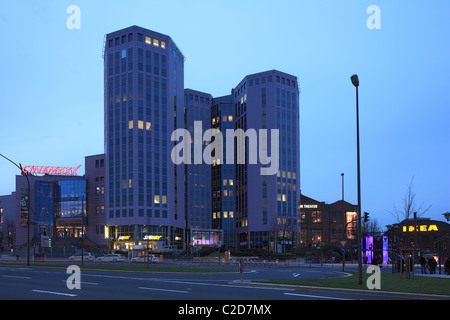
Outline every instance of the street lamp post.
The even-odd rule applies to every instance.
[[[85,212],[84,200],[86,196],[86,191],[82,196],[82,203],[81,222],[81,263],[82,267],[84,263],[84,210]]]
[[[26,177],[27,181],[27,185],[28,189],[27,194],[28,199],[27,200],[27,266],[31,265],[30,264],[30,208],[31,210],[30,201],[31,201],[30,196],[30,183],[28,175],[30,174],[29,172],[25,172],[23,169],[21,164],[18,165],[14,162],[8,158],[1,154],[0,155],[1,156],[7,160],[12,163],[20,170],[22,175]]]
[[[360,176],[360,152],[359,129],[359,98],[358,96],[359,80],[358,76],[355,74],[351,76],[351,83],[355,86],[356,90],[356,117],[357,139],[357,193],[358,201],[357,205],[358,209],[357,215],[358,225],[357,231],[358,251],[358,283],[362,286],[362,259],[361,254],[362,256],[361,249],[361,199]]]

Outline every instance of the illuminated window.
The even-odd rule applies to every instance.
[[[227,121],[227,116],[225,115],[223,115],[223,117],[222,121],[225,122]]]
[[[281,194],[277,194],[277,201],[281,201]]]
[[[153,39],[153,44],[155,47],[159,47],[159,40],[157,39]]]
[[[229,179],[229,185],[232,186],[233,186],[233,182],[234,184],[233,179]]]
[[[216,212],[213,212],[213,219],[216,219]]]
[[[278,169],[277,173],[277,177],[280,177],[280,171]]]
[[[228,190],[223,190],[223,196],[228,196]]]
[[[152,44],[151,37],[147,36],[145,38],[145,43],[151,45]]]
[[[146,122],[146,130],[150,131],[151,129],[151,122]]]
[[[132,188],[132,179],[129,179],[129,188]]]
[[[144,122],[139,120],[138,123],[138,129],[143,129],[144,127]]]
[[[212,120],[212,124],[215,124],[216,123],[216,119],[214,117]]]
[[[133,121],[131,120],[130,119],[128,127],[129,129],[133,129]]]
[[[233,116],[231,115],[228,116],[228,120],[229,122],[233,121]]]
[[[162,49],[166,49],[166,42],[165,41],[161,41],[161,47]]]
[[[159,195],[155,195],[154,198],[154,203],[156,204],[160,204],[160,196]]]
[[[167,196],[162,196],[162,204],[167,204]]]
[[[229,211],[229,218],[234,218],[234,212],[233,211]]]
[[[282,196],[282,201],[285,202],[286,202],[286,196],[284,193]]]
[[[223,213],[223,218],[228,218],[228,213],[229,212],[225,211]]]
[[[223,180],[223,184],[225,187],[228,183],[228,180],[226,179]]]
[[[291,177],[291,173],[289,170],[287,173],[287,178],[290,179]]]

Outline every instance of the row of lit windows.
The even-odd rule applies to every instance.
[[[233,121],[233,116],[231,115],[223,115],[222,120],[224,122],[228,121],[231,122]],[[212,123],[213,125],[217,123],[217,125],[220,121],[220,117],[218,116],[212,119]]]
[[[144,123],[145,125],[145,129],[149,131],[151,130],[151,122],[146,122],[139,120],[138,123],[138,129],[144,130]],[[134,121],[132,120],[130,120],[128,124],[128,129],[133,129],[134,127]]]
[[[296,179],[296,172],[292,172],[288,171],[287,172],[283,170],[284,171],[280,171],[280,169],[277,173],[277,177],[287,178],[286,177],[286,175],[288,179],[291,179],[292,176],[292,179]]]
[[[223,219],[224,218],[234,218],[234,212],[232,211],[225,211],[223,212],[222,216],[220,210],[219,212],[213,212],[213,219],[220,219],[221,217],[221,215]]]
[[[160,41],[159,39],[153,38],[153,39],[149,36],[145,36],[145,43],[150,45],[154,44],[152,45],[156,47],[161,47],[162,49],[166,49],[166,42],[162,40]]]
[[[226,197],[230,196],[231,198],[233,195],[233,190],[223,190],[223,196]],[[220,197],[221,192],[220,191],[219,189],[218,191],[214,192],[213,193],[214,198],[215,196]]]
[[[286,186],[288,190],[289,190],[293,189],[292,190],[296,191],[296,184],[287,183],[287,185],[285,182],[281,183],[282,182],[277,182],[277,188],[280,189],[286,190]]]
[[[124,43],[133,41],[133,33],[129,33],[128,35],[122,35],[121,37],[117,37],[114,39],[110,39],[108,44],[110,49],[114,46],[117,46]],[[149,36],[145,36],[145,43],[153,46],[163,48],[161,49],[166,49],[166,43],[165,41],[154,38],[153,39]],[[137,37],[138,41],[142,42],[144,37],[143,34],[139,33],[138,32]]]

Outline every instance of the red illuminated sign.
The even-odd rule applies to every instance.
[[[73,167],[62,167],[40,166],[32,166],[28,165],[22,168],[22,170],[24,174],[39,174],[58,175],[77,176],[77,171],[81,166],[80,164],[77,168]]]

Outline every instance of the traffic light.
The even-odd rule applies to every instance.
[[[369,213],[368,212],[364,212],[364,218],[363,216],[364,222],[365,223],[367,223],[369,220]]]

